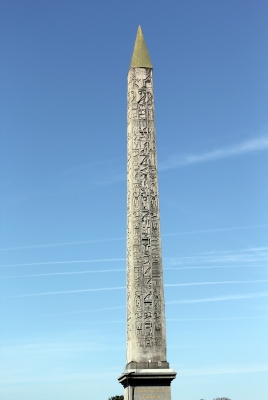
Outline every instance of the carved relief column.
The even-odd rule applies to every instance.
[[[166,360],[166,334],[162,261],[159,202],[154,105],[153,73],[152,66],[146,45],[139,26],[128,76],[127,136],[127,363],[125,371],[119,378],[119,382],[125,387],[125,400],[144,398],[145,394],[151,398],[155,397],[154,389],[157,385],[160,394],[157,398],[165,400],[171,400],[170,383],[177,374],[169,368],[169,364]],[[134,387],[137,393],[134,397]]]
[[[162,265],[160,230],[159,201],[158,190],[155,126],[154,115],[154,99],[152,67],[135,67],[131,66],[128,75],[128,159],[127,202],[127,319],[127,361],[146,362],[157,362],[166,361],[166,343]]]

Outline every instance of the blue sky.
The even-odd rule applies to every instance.
[[[173,399],[195,400],[226,396],[234,400],[250,400],[264,397],[267,392],[268,353],[267,348],[268,306],[268,187],[268,94],[268,33],[267,22],[268,6],[266,1],[137,1],[2,0],[1,83],[1,248],[1,393],[4,400],[106,399],[123,391],[117,380],[125,365],[126,155],[126,78],[138,25],[142,26],[154,69],[155,98],[164,275],[166,307],[168,360],[178,374],[172,386]]]

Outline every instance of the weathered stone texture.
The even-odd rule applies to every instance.
[[[128,74],[128,108],[127,112],[128,128],[128,147],[127,200],[127,362],[157,362],[166,361],[166,336],[164,302],[160,229],[158,183],[156,149],[156,140],[154,114],[154,100],[152,68],[131,67]]]
[[[127,286],[127,364],[125,370],[118,379],[124,388],[124,400],[156,399],[163,400],[171,400],[170,384],[177,374],[170,368],[166,358],[166,335],[161,245],[158,182],[156,148],[156,139],[154,113],[154,99],[152,66],[147,48],[139,26],[128,76],[127,140]]]

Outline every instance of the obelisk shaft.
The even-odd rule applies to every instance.
[[[124,386],[124,400],[142,400],[146,398],[157,398],[161,400],[171,400],[171,382],[176,376],[174,370],[169,368],[169,364],[166,360],[166,336],[161,244],[158,183],[156,149],[156,140],[154,114],[154,98],[152,66],[148,51],[139,26],[128,76],[128,108],[127,113],[128,153],[127,190],[127,364],[124,372],[119,376],[118,381]]]
[[[156,148],[156,139],[154,113],[154,97],[152,65],[140,27],[137,36],[128,77],[128,103],[127,118],[128,126],[127,130],[128,138],[127,207],[127,364],[138,363],[142,369],[148,363],[147,368],[154,367],[156,362],[160,368],[168,368],[166,361],[166,336],[162,263],[160,228],[158,182]]]

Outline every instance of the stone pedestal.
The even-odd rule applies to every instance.
[[[170,385],[172,380],[177,376],[173,369],[128,369],[118,378],[119,382],[123,385],[124,389],[124,400],[139,400],[150,399],[167,400],[171,400],[171,389]]]

